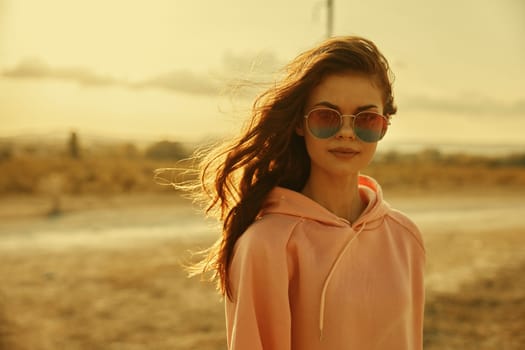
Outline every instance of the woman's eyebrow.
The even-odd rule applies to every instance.
[[[377,106],[373,104],[369,104],[367,105],[361,106],[356,109],[355,114],[356,114],[363,111],[375,108],[378,109],[378,106]]]
[[[334,109],[340,112],[341,111],[339,107],[340,106],[338,106],[326,101],[322,101],[313,105],[313,108],[320,106],[324,106],[329,108]],[[375,108],[378,109],[378,106],[373,104],[367,104],[369,105],[358,106],[354,112],[356,114],[363,111]]]
[[[339,111],[340,110],[338,106],[326,101],[322,101],[317,103],[312,107],[324,106],[329,108],[334,109]]]

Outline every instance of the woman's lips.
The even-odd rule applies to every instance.
[[[337,147],[339,148],[334,148],[329,150],[329,152],[337,156],[342,157],[352,157],[360,153],[356,150],[351,148],[341,147]]]

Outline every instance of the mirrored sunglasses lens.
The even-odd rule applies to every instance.
[[[324,109],[318,109],[310,112],[308,116],[308,127],[310,131],[315,137],[322,138],[328,138],[336,134],[340,128],[340,118],[337,112],[332,110]]]
[[[360,113],[355,119],[354,130],[355,134],[364,142],[376,142],[380,140],[385,134],[387,125],[387,121],[381,115],[374,113]]]

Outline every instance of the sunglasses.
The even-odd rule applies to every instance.
[[[364,111],[360,112],[355,115],[342,115],[339,111],[329,108],[314,108],[305,116],[307,127],[311,134],[316,137],[322,139],[330,138],[338,133],[343,128],[343,117],[347,116],[352,118],[352,128],[356,136],[361,140],[368,143],[376,142],[382,139],[385,134],[390,123],[389,118],[377,113],[369,111]]]

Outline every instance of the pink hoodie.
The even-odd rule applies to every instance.
[[[271,192],[259,217],[240,238],[236,245],[230,271],[233,300],[226,300],[227,336],[228,348],[232,350],[306,350],[323,349],[327,350],[350,349],[366,350],[377,349],[422,349],[422,339],[424,300],[423,273],[425,261],[425,251],[419,230],[404,214],[391,208],[383,199],[379,185],[370,177],[360,176],[359,180],[361,193],[368,198],[369,204],[361,216],[352,224],[330,212],[319,204],[300,193],[278,187]]]

